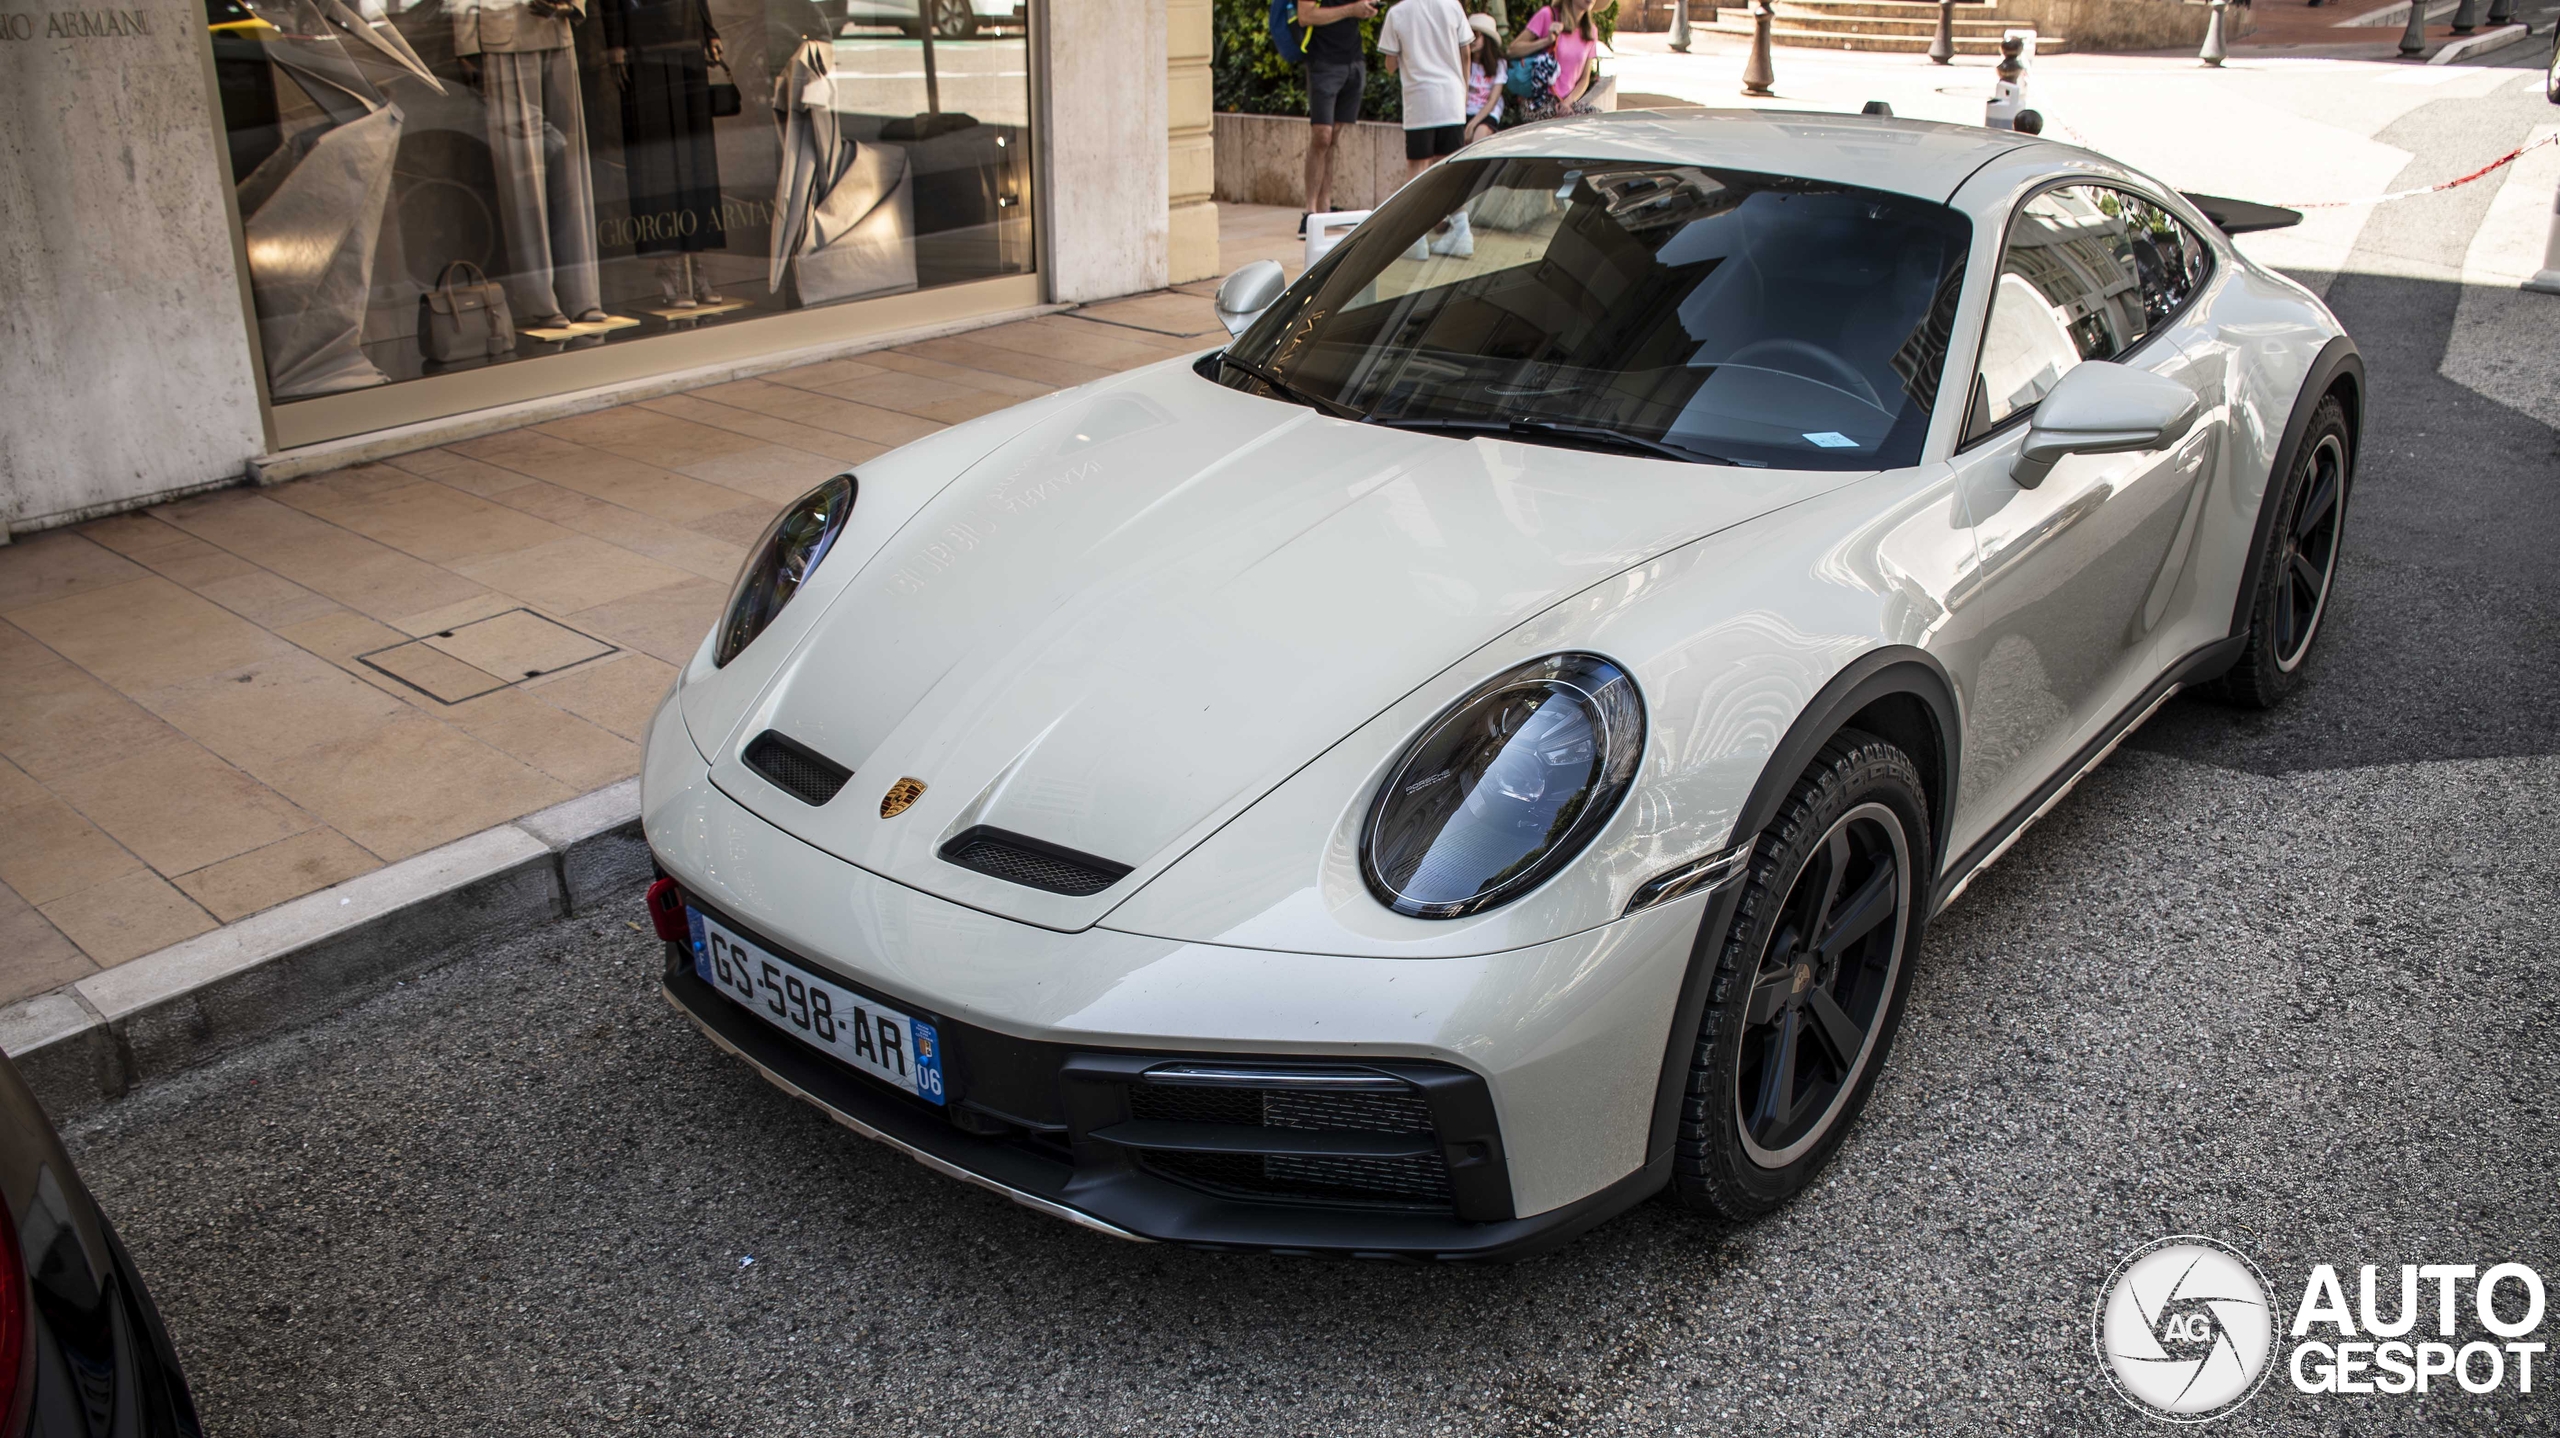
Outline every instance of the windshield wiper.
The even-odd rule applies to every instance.
[[[1373,423],[1392,428],[1430,430],[1459,430],[1512,435],[1530,439],[1549,438],[1683,462],[1734,465],[1742,462],[1605,427],[1536,417],[1521,416],[1508,419],[1371,419]]]
[[[1347,404],[1318,395],[1294,385],[1259,365],[1238,359],[1229,353],[1220,352],[1219,363],[1236,369],[1269,386],[1285,397],[1335,416],[1359,422],[1366,422],[1371,418],[1367,413]]]

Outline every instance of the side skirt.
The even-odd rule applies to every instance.
[[[2174,665],[2082,749],[2072,763],[2057,772],[1941,874],[1931,917],[1947,911],[1977,878],[2007,852],[2033,824],[2058,807],[2080,781],[2112,755],[2124,741],[2183,688],[2226,673],[2246,646],[2245,632],[2201,648]]]

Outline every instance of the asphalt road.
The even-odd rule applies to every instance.
[[[2549,1102],[2560,1067],[2553,917],[2560,859],[2560,649],[2552,645],[2555,435],[2435,378],[2452,298],[2438,287],[2344,276],[2331,293],[2372,356],[2378,402],[2339,607],[2302,702],[2263,721],[2182,702],[2086,784],[1932,931],[1893,1065],[1822,1186],[1766,1223],[1727,1231],[1651,1204],[1556,1254],[1509,1268],[1445,1269],[1222,1256],[1118,1243],[1024,1211],[846,1135],[715,1052],[654,996],[655,946],[619,915],[556,923],[71,1126],[67,1137],[156,1289],[215,1435],[648,1433],[2159,1433],[2108,1388],[2091,1357],[2091,1302],[2118,1255],[2165,1233],[2212,1233],[2254,1254],[2289,1311],[2306,1264],[2521,1261],[2560,1272]],[[2530,1396],[2308,1399],[2277,1382],[2219,1430],[2235,1434],[2560,1432],[2560,1372]],[[2463,172],[2551,113],[2523,93],[2424,107],[2383,138],[2417,154],[2402,185]],[[2457,196],[2385,210],[2370,233],[2468,234]]]

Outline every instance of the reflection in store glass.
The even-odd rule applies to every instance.
[[[869,297],[1030,272],[1028,31],[1013,0],[937,0],[929,25],[913,0],[206,0],[221,101],[270,396],[281,403]],[[520,341],[509,351],[444,363],[428,360],[419,335],[419,298],[454,261],[473,263],[504,288]]]

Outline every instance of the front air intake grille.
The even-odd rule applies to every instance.
[[[950,839],[939,851],[943,860],[1011,883],[1071,896],[1083,896],[1101,892],[1132,871],[1129,866],[987,826],[975,826]]]
[[[1396,1157],[1343,1157],[1156,1150],[1141,1155],[1142,1166],[1166,1178],[1228,1196],[1447,1210],[1453,1205],[1447,1169],[1438,1153]],[[1261,1127],[1296,1131],[1431,1134],[1435,1129],[1426,1101],[1416,1092],[1334,1092],[1288,1089],[1192,1087],[1141,1083],[1129,1088],[1131,1119]]]
[[[773,731],[767,731],[749,744],[742,759],[754,771],[803,802],[815,806],[824,805],[840,791],[852,776],[852,771]]]

